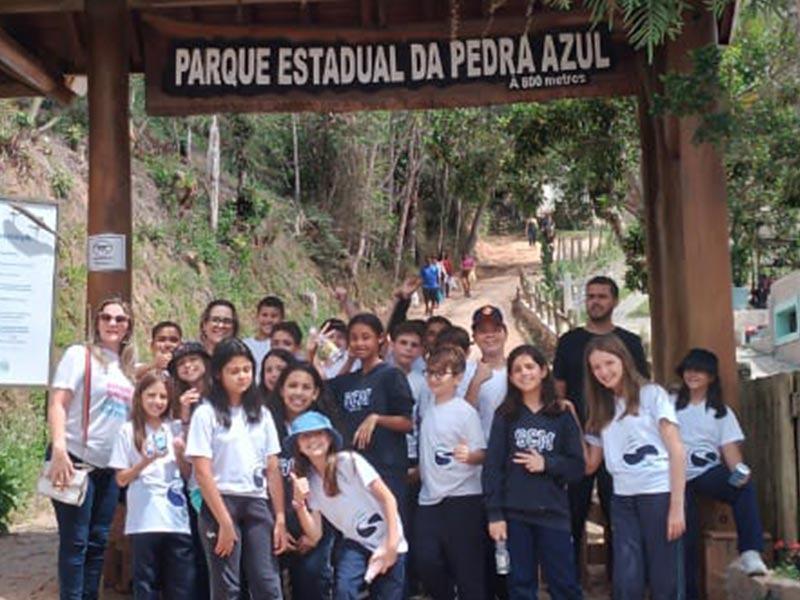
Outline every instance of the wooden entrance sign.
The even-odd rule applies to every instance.
[[[606,28],[591,29],[585,13],[555,13],[547,18],[538,17],[527,31],[524,19],[471,22],[461,23],[454,37],[447,23],[432,23],[395,29],[270,28],[261,26],[221,26],[179,22],[151,16],[143,18],[148,113],[156,115],[181,115],[217,112],[268,112],[390,110],[472,106],[575,97],[631,95],[637,92],[634,53],[622,36],[610,33]]]

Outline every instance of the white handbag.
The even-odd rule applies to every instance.
[[[85,499],[88,486],[88,475],[93,470],[92,466],[81,464],[74,465],[74,476],[65,486],[61,487],[54,486],[50,477],[51,461],[47,460],[44,464],[38,478],[36,488],[38,493],[42,495],[63,503],[77,506],[81,506]],[[84,388],[82,412],[83,444],[85,449],[87,443],[88,435],[91,381],[91,350],[87,345],[86,352],[84,378]]]
[[[54,486],[50,478],[51,461],[46,461],[40,474],[37,481],[37,492],[42,495],[63,503],[81,507],[85,499],[89,481],[88,476],[92,469],[92,467],[85,465],[76,465],[74,468],[74,475],[70,482],[63,487],[58,487]]]

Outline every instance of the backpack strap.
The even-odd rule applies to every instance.
[[[88,439],[89,420],[90,414],[91,384],[91,348],[87,344],[85,355],[85,363],[83,389],[82,431],[82,438],[84,449],[87,445]]]

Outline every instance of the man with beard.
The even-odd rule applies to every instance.
[[[619,288],[614,280],[605,276],[595,276],[587,282],[585,296],[587,319],[586,325],[570,330],[559,338],[553,365],[553,372],[556,382],[556,390],[559,397],[571,401],[575,408],[581,427],[585,426],[587,414],[584,392],[584,356],[586,346],[593,337],[612,333],[619,337],[631,354],[639,371],[649,380],[649,369],[640,337],[625,329],[614,325],[612,320],[613,312],[619,301]],[[580,564],[580,549],[590,505],[595,475],[585,476],[581,482],[568,486],[576,566]],[[601,507],[606,520],[605,537],[607,545],[607,574],[611,573],[611,547],[610,502],[613,491],[611,478],[602,463],[596,474]]]

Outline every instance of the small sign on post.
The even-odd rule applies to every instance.
[[[87,248],[87,257],[88,271],[93,272],[116,271],[124,271],[126,268],[126,262],[125,235],[118,234],[107,233],[89,236]]]

